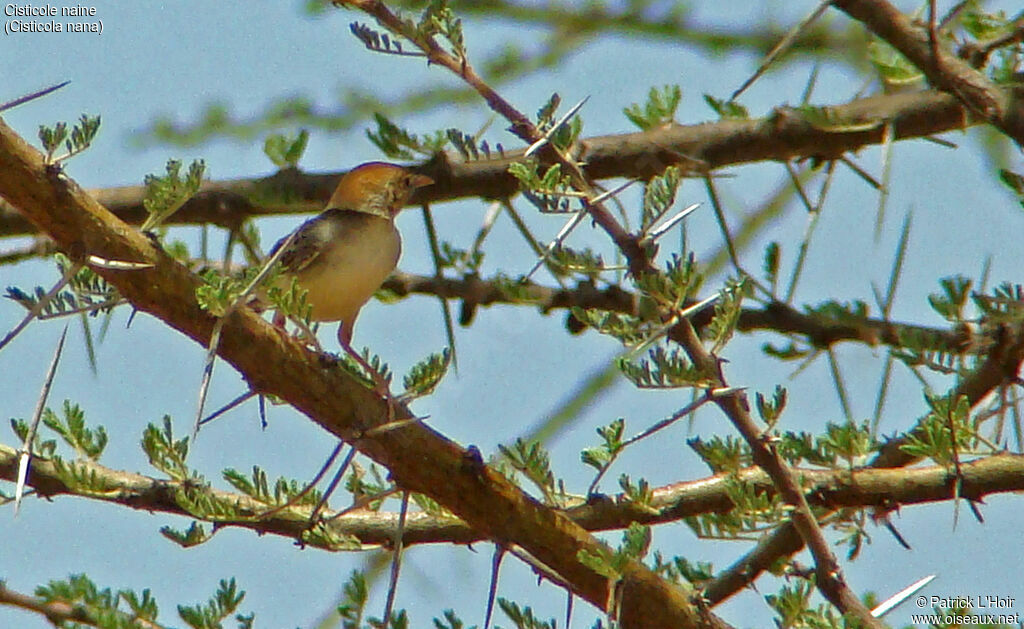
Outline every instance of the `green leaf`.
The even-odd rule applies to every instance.
[[[704,94],[705,103],[723,120],[744,120],[749,118],[749,112],[744,106],[732,100],[725,100],[719,99],[707,94]]]
[[[752,456],[748,445],[741,439],[730,436],[724,438],[715,435],[707,442],[697,436],[688,440],[687,444],[715,474],[726,472],[735,472],[750,465],[752,461]]]
[[[900,53],[887,43],[877,40],[868,43],[868,51],[869,59],[881,78],[889,85],[900,86],[920,82],[923,78],[923,73]]]
[[[446,374],[451,362],[451,355],[447,348],[440,353],[434,353],[412,367],[410,371],[403,379],[405,391],[401,396],[406,399],[413,399],[432,393]]]
[[[651,505],[653,498],[653,494],[649,482],[645,479],[641,478],[634,484],[628,474],[622,474],[619,478],[619,484],[623,491],[625,496],[635,506],[643,508]]]
[[[619,554],[630,559],[641,560],[645,557],[649,549],[652,539],[651,527],[636,522],[632,522],[623,533],[622,543],[619,550]]]
[[[221,580],[217,591],[206,603],[193,606],[178,606],[179,617],[194,629],[221,629],[223,620],[235,611],[245,595],[245,591],[238,591],[235,579]]]
[[[645,186],[643,199],[641,228],[645,231],[649,229],[667,213],[674,205],[678,188],[682,180],[682,172],[677,166],[671,166],[659,175],[650,179]]]
[[[633,104],[624,109],[624,114],[631,122],[644,131],[670,124],[675,121],[675,113],[681,101],[682,92],[678,85],[667,85],[660,88],[652,87],[649,92],[648,99],[644,105]]]
[[[545,103],[538,110],[536,116],[538,122],[538,126],[550,126],[554,121],[554,117],[557,110],[561,103],[561,96],[557,93],[553,93]]]
[[[943,293],[933,293],[928,296],[929,303],[933,309],[945,319],[951,322],[958,323],[963,320],[963,309],[967,301],[973,281],[963,276],[958,275],[940,279],[940,285]]]
[[[857,463],[875,449],[869,422],[865,421],[859,425],[851,423],[837,424],[830,422],[826,424],[826,435],[819,438],[821,449],[831,457],[839,457],[845,460],[851,465]]]
[[[1000,169],[998,175],[1000,180],[1016,197],[1022,208],[1024,208],[1024,176],[1006,169]]]
[[[639,388],[663,389],[667,388],[706,387],[714,381],[705,373],[691,363],[683,351],[674,348],[669,350],[659,346],[649,350],[647,359],[634,362],[623,356],[616,361],[623,374]]]
[[[264,144],[264,152],[267,156],[279,169],[292,168],[297,168],[299,161],[304,153],[308,143],[309,132],[304,129],[299,132],[298,137],[293,138],[280,134],[273,134],[267,137]]]
[[[730,280],[721,291],[719,299],[714,304],[714,314],[711,321],[707,327],[707,333],[711,338],[712,342],[711,353],[716,354],[720,352],[731,338],[738,324],[742,308],[742,299],[749,290],[749,283],[745,277],[737,281]]]
[[[193,196],[198,192],[205,172],[205,163],[202,159],[193,161],[184,176],[181,171],[182,162],[172,159],[167,162],[164,176],[146,175],[144,182],[146,189],[143,204],[149,215],[141,227],[141,231],[146,232],[154,230],[178,210]]]
[[[65,400],[63,404],[63,416],[59,417],[50,409],[45,409],[42,416],[42,423],[55,432],[80,455],[92,460],[97,460],[102,453],[107,443],[107,434],[101,425],[94,430],[86,427],[83,412],[80,407],[69,400]]]
[[[777,421],[785,407],[787,400],[787,390],[780,385],[776,385],[772,400],[769,400],[759,392],[756,393],[756,404],[759,414],[764,422],[772,427]]]
[[[142,448],[147,455],[151,465],[176,480],[185,480],[192,476],[185,462],[188,454],[188,436],[176,441],[173,437],[171,419],[169,415],[164,415],[162,429],[150,423],[144,432],[142,440]]]
[[[601,548],[601,553],[594,553],[586,549],[582,549],[577,552],[577,559],[585,566],[605,577],[609,579],[618,580],[621,576],[619,572],[615,567],[615,558],[611,551]]]
[[[841,133],[849,133],[872,130],[885,124],[877,119],[865,119],[844,117],[840,109],[832,107],[819,107],[808,105],[793,108],[808,124],[824,132]]]
[[[499,449],[509,464],[516,470],[522,473],[541,490],[547,500],[554,502],[555,484],[555,479],[550,467],[550,458],[548,453],[538,441],[525,441],[518,437],[516,441],[511,447],[499,444]]]
[[[336,609],[342,621],[343,629],[359,629],[363,627],[362,618],[368,599],[368,589],[364,574],[358,570],[354,570],[344,585],[342,592],[343,596],[342,601]]]
[[[381,113],[374,113],[374,120],[376,127],[376,131],[366,130],[367,136],[384,154],[393,159],[412,160],[419,156],[429,157],[442,150],[450,139],[448,131],[437,131],[427,136],[419,136],[399,126]]]
[[[47,164],[59,163],[86,150],[95,138],[98,132],[101,120],[99,116],[91,116],[83,114],[69,132],[66,122],[58,122],[52,128],[41,124],[38,135],[46,155],[45,160]],[[57,157],[53,156],[62,145],[66,148],[66,153]]]
[[[499,597],[498,604],[501,609],[515,625],[519,629],[555,629],[557,625],[554,619],[545,622],[535,618],[529,606],[521,608],[515,603],[506,599]]]
[[[770,284],[772,293],[774,296],[777,287],[778,275],[781,253],[781,248],[778,242],[774,241],[766,245],[763,262],[763,267],[766,278]]]
[[[606,427],[598,427],[597,431],[604,443],[598,447],[585,448],[581,453],[581,459],[583,463],[593,467],[600,472],[604,470],[616,457],[621,451],[624,445],[622,440],[625,422],[624,418],[618,418]]]
[[[211,537],[200,523],[193,521],[187,530],[183,532],[168,526],[161,527],[159,531],[163,536],[184,548],[190,548],[208,541]]]
[[[438,34],[450,43],[452,53],[457,57],[464,58],[466,54],[466,49],[461,20],[457,18],[448,5],[448,0],[432,0],[423,13],[417,26],[417,34],[422,37],[429,37]]]

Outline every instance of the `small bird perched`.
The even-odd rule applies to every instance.
[[[359,311],[396,267],[401,253],[401,238],[393,221],[416,189],[432,184],[432,179],[390,163],[370,162],[355,167],[343,177],[322,213],[302,224],[293,234],[278,241],[270,254],[285,246],[279,258],[284,271],[277,284],[286,288],[294,276],[299,287],[306,291],[307,302],[312,308],[311,319],[315,321],[340,321],[338,338],[344,348],[348,348]]]

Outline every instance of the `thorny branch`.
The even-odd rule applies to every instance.
[[[869,145],[882,144],[886,125],[892,125],[893,140],[919,138],[975,125],[982,120],[969,114],[956,98],[940,92],[874,96],[824,108],[836,125],[823,125],[792,109],[780,106],[765,118],[675,125],[643,132],[587,138],[580,141],[572,157],[591,181],[617,177],[648,179],[675,163],[687,168],[699,163],[709,171],[750,163],[815,158],[830,159]],[[169,220],[168,224],[213,224],[232,229],[248,218],[285,213],[307,213],[321,210],[343,173],[309,174],[289,168],[264,178],[208,182]],[[435,185],[417,191],[410,205],[476,197],[506,199],[516,194],[519,185],[507,167],[522,156],[523,150],[506,152],[504,157],[465,162],[440,155],[418,169],[435,179]],[[141,185],[89,191],[97,200],[124,221],[140,225],[147,215],[142,203],[145,188]],[[35,233],[35,228],[12,207],[0,202],[0,237]]]
[[[895,48],[924,73],[932,85],[956,97],[974,114],[999,129],[1016,142],[1019,148],[1024,148],[1024,102],[1018,94],[996,85],[981,72],[931,38],[927,26],[918,25],[886,0],[835,0],[832,4],[863,24],[873,33]]]
[[[958,496],[977,501],[990,494],[1024,490],[1024,455],[1003,454],[964,463],[963,486],[957,495],[946,469],[938,465],[909,470],[864,468],[852,471],[800,468],[793,470],[800,475],[810,505],[827,508],[880,506],[887,508],[949,500]],[[41,497],[76,496],[117,504],[134,509],[195,518],[194,514],[180,504],[176,492],[184,490],[206,492],[217,501],[233,505],[239,516],[210,519],[218,528],[232,526],[299,540],[309,523],[310,507],[290,506],[282,510],[243,494],[202,487],[191,487],[185,482],[161,479],[109,468],[88,460],[78,461],[100,485],[117,488],[106,492],[81,492],[68,485],[50,459],[36,459],[30,484]],[[738,481],[761,493],[773,494],[777,490],[765,472],[756,466],[735,472],[653,488],[650,501],[640,506],[624,494],[579,500],[577,504],[563,510],[566,515],[588,531],[624,529],[632,522],[652,525],[673,522],[695,515],[729,512],[733,508],[728,485]],[[347,508],[338,512],[326,510],[318,521],[330,531],[328,536],[346,540],[337,546],[306,538],[304,544],[329,550],[358,550],[391,544],[397,524],[397,513]],[[480,533],[455,516],[410,512],[403,533],[404,546],[432,543],[469,544],[485,540]],[[16,476],[17,451],[0,444],[0,478],[11,480]]]

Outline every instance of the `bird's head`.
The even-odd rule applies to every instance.
[[[382,162],[370,162],[362,164],[351,170],[342,178],[328,203],[327,208],[354,210],[378,215],[391,219],[406,205],[415,189],[435,183],[430,177],[412,172],[400,166]]]

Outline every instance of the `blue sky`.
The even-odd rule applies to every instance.
[[[212,180],[271,174],[273,166],[262,153],[262,137],[249,143],[221,139],[199,148],[132,148],[131,135],[161,114],[188,121],[215,99],[244,115],[257,114],[270,99],[302,93],[326,108],[343,89],[358,88],[389,98],[411,86],[455,80],[421,61],[370,54],[347,30],[356,13],[332,10],[316,20],[300,15],[299,2],[111,2],[96,6],[102,35],[25,33],[0,37],[1,101],[65,80],[72,84],[46,98],[6,113],[5,122],[33,140],[38,125],[98,113],[104,122],[95,146],[66,167],[85,188],[140,184],[145,174],[161,172],[168,158],[205,158]],[[81,571],[105,587],[150,587],[163,606],[162,621],[177,626],[173,604],[205,601],[221,578],[235,576],[248,594],[242,610],[256,612],[258,627],[310,627],[335,604],[343,580],[368,557],[298,549],[287,541],[228,529],[197,549],[181,550],[156,533],[161,525],[188,526],[185,520],[61,497],[51,504],[29,499],[18,518],[1,511],[0,579],[18,591]],[[990,255],[992,281],[1020,281],[1024,213],[993,181],[992,166],[981,157],[978,132],[945,134],[961,148],[949,151],[921,141],[896,146],[888,221],[879,243],[872,240],[877,194],[846,170],[836,178],[796,301],[871,299],[871,284],[885,286],[903,217],[913,212],[913,232],[893,319],[942,325],[924,299],[944,276],[959,272],[976,277]],[[480,311],[472,327],[457,331],[461,371],[415,407],[434,427],[462,444],[476,444],[487,455],[530,429],[568,396],[581,378],[616,355],[617,344],[590,331],[577,338],[564,334],[563,317],[520,307],[495,307]],[[81,332],[75,324],[51,397],[52,406],[70,398],[83,406],[90,422],[105,425],[113,437],[102,462],[111,467],[154,474],[137,444],[144,426],[169,413],[183,435],[194,412],[204,351],[157,321],[142,315],[126,330],[127,312],[120,312],[98,350],[99,373],[88,371]],[[677,119],[689,124],[714,118],[700,95],[728,96],[758,63],[750,53],[712,57],[678,44],[612,38],[585,47],[555,71],[543,72],[501,90],[510,100],[531,114],[556,90],[567,104],[591,96],[583,112],[586,135],[631,131],[621,108],[644,98],[649,87],[679,83],[685,94]],[[903,509],[896,523],[915,549],[904,552],[883,529],[871,529],[874,541],[846,571],[855,589],[887,595],[927,574],[940,574],[929,594],[1024,596],[1005,559],[1020,556],[1019,507],[1011,496],[997,496],[984,508],[985,526],[951,504]],[[247,472],[256,463],[273,475],[309,478],[334,445],[322,430],[287,408],[271,408],[269,429],[262,431],[251,404],[202,431],[190,461],[216,483],[224,466]],[[472,548],[414,548],[409,554],[398,596],[418,627],[454,606],[468,623],[482,623],[491,547],[480,543]],[[758,355],[761,337],[741,337],[728,350],[730,382],[768,393],[779,383],[791,389],[785,429],[810,430],[843,418],[823,360],[793,380],[790,369]],[[577,453],[598,442],[593,429],[625,416],[630,435],[686,404],[686,393],[638,393],[622,381],[551,445],[556,474],[581,493],[591,478]],[[437,300],[416,297],[391,305],[369,304],[360,320],[355,343],[372,347],[399,373],[446,343]],[[709,411],[626,454],[602,487],[610,492],[623,471],[659,484],[707,475],[683,441],[692,434],[730,434],[721,416]],[[61,325],[36,323],[0,356],[0,397],[8,416],[29,417]],[[369,123],[342,135],[314,133],[301,167],[311,171],[336,170],[381,157],[362,133]],[[783,169],[771,164],[733,168],[720,185],[728,216],[734,225],[776,187]],[[858,419],[872,414],[884,351],[845,345],[838,351]],[[742,100],[755,116],[800,99],[811,65],[799,62],[759,81]],[[655,540],[662,550],[725,567],[749,547],[739,542],[698,542],[683,524],[658,527]],[[564,594],[506,561],[498,594],[534,606],[542,617],[563,617]],[[758,270],[764,244],[777,239],[791,265],[807,220],[795,204],[741,257],[746,268]],[[466,200],[434,208],[442,238],[466,247],[479,227],[486,203]],[[915,379],[899,370],[881,425],[886,434],[906,426],[925,409]],[[483,271],[525,272],[533,261],[508,220],[500,220]],[[417,133],[454,126],[473,132],[491,117],[481,102],[399,120]],[[467,22],[471,57],[535,34],[526,27]],[[407,210],[398,222],[406,241],[402,270],[432,273],[419,213]],[[849,69],[825,64],[815,94],[818,103],[844,103],[862,86]],[[722,244],[712,213],[706,205],[687,222],[690,244],[699,256],[711,256]],[[758,594],[747,592],[720,609],[725,619],[739,626],[767,626],[769,616]],[[47,285],[56,279],[51,263],[31,262],[1,269],[3,286]],[[699,3],[698,15],[723,25],[749,19],[750,3]],[[240,377],[222,364],[215,375],[210,404],[225,403],[244,390]],[[0,607],[0,626],[46,627],[43,618]],[[271,242],[301,222],[298,216],[261,222],[264,243]],[[802,16],[815,2],[762,5],[787,24]],[[9,329],[22,315],[18,305],[0,301],[0,328]],[[561,226],[558,217],[530,216],[530,224],[548,238]],[[880,173],[881,152],[868,148],[855,158],[873,173]],[[702,183],[687,182],[679,203],[706,201]],[[580,231],[569,244],[606,247],[597,231]],[[591,627],[595,610],[578,603],[573,627]],[[510,147],[516,142],[495,123],[487,136]],[[173,234],[196,244],[199,230],[182,228]]]

